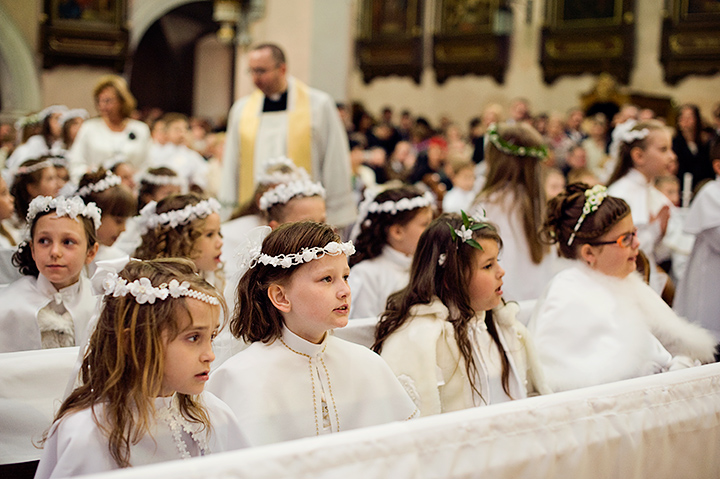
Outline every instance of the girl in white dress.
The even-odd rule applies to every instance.
[[[171,195],[157,203],[152,202],[145,206],[140,214],[143,231],[141,244],[136,250],[133,256],[139,259],[174,258],[187,258],[193,261],[203,277],[222,292],[224,285],[224,276],[221,262],[222,236],[220,229],[219,203],[213,198],[205,199],[194,192],[182,195]]]
[[[120,235],[125,229],[127,219],[133,216],[137,209],[137,200],[129,189],[123,185],[120,177],[101,167],[97,170],[86,174],[81,178],[78,189],[75,194],[81,198],[87,203],[94,202],[102,211],[101,224],[97,232],[99,247],[98,253],[92,266],[88,271],[88,277],[92,277],[97,262],[127,256],[123,251],[113,246]]]
[[[57,195],[61,187],[57,175],[56,169],[52,161],[48,158],[39,158],[25,161],[17,169],[12,171],[13,177],[11,186],[11,193],[15,201],[15,212],[21,223],[24,222],[31,201],[38,196],[49,196],[53,197]]]
[[[225,309],[222,295],[198,275],[192,262],[182,259],[165,259],[150,261],[132,261],[118,274],[109,274],[103,283],[105,294],[104,305],[81,368],[83,383],[63,402],[44,440],[44,451],[35,477],[39,479],[69,477],[215,453],[244,447],[246,442],[231,411],[215,397],[203,391],[213,359],[212,341],[220,327],[220,313]]]
[[[503,268],[509,273],[505,285],[505,298],[509,300],[529,300],[538,298],[545,285],[553,275],[555,255],[553,250],[538,240],[537,233],[543,223],[546,199],[542,181],[540,162],[547,156],[547,150],[539,133],[527,124],[520,124],[493,126],[488,130],[486,152],[487,180],[477,198],[472,210],[481,216],[485,214],[495,222],[504,242]]]
[[[355,252],[351,242],[343,243],[330,226],[312,222],[298,222],[280,225],[261,242],[247,244],[245,259],[248,269],[237,287],[237,303],[230,328],[234,336],[252,344],[228,360],[213,373],[207,389],[226,402],[236,414],[251,445],[260,445],[365,427],[414,417],[417,411],[413,403],[383,360],[365,347],[339,339],[332,334],[332,330],[346,326],[351,302],[350,288],[347,283],[349,271],[347,256]],[[267,231],[258,235],[258,241],[269,231],[270,227],[261,227]]]
[[[0,249],[14,249],[17,245],[18,239],[16,230],[10,226],[9,222],[13,217],[15,209],[14,199],[10,192],[10,191],[4,178],[0,175]]]
[[[628,204],[622,200],[608,195],[605,186],[590,187],[576,182],[549,203],[544,235],[551,242],[556,242],[562,256],[573,260],[573,266],[557,274],[539,300],[529,325],[550,387],[559,391],[601,384],[712,361],[715,342],[708,332],[678,317],[660,297],[635,271],[639,245],[638,236]]]
[[[96,304],[88,279],[82,274],[84,266],[92,261],[98,249],[96,230],[100,223],[100,210],[93,204],[86,205],[80,198],[54,198],[46,196],[38,196],[31,202],[27,216],[30,238],[19,246],[13,257],[13,262],[24,276],[0,291],[0,302],[3,306],[3,312],[0,316],[0,352],[4,352],[74,346],[84,332],[91,317]]]
[[[389,295],[405,287],[408,283],[412,259],[419,237],[432,220],[434,199],[431,193],[424,193],[412,185],[388,189],[376,195],[368,195],[360,206],[360,215],[351,235],[357,252],[349,260],[351,271],[349,283],[353,293],[353,302],[350,312],[350,319],[358,318],[377,317],[385,310],[385,305]]]
[[[720,342],[720,295],[718,295],[717,286],[720,282],[720,137],[710,149],[713,169],[716,175],[715,180],[709,182],[698,192],[691,205],[685,221],[685,231],[696,236],[692,252],[690,256],[685,277],[679,284],[673,307],[680,314],[712,331],[716,341]]]
[[[424,416],[503,402],[549,391],[546,386],[527,329],[516,319],[517,303],[505,303],[502,298],[504,270],[497,261],[502,241],[495,226],[485,220],[476,220],[463,214],[442,214],[433,221],[420,238],[411,268],[410,281],[406,288],[390,296],[387,308],[378,325],[373,350],[381,354],[412,396]]]
[[[663,244],[663,239],[673,235],[666,235],[669,226],[676,223],[669,220],[675,208],[671,201],[654,186],[657,177],[673,174],[671,169],[678,159],[672,149],[672,136],[669,128],[657,120],[650,120],[638,123],[631,120],[617,126],[614,136],[620,141],[617,165],[608,183],[608,194],[626,200],[632,212],[632,220],[637,227],[640,247],[652,265],[650,281],[655,291],[662,292],[668,277],[664,274],[653,274],[656,269],[655,264],[669,258],[671,245]]]

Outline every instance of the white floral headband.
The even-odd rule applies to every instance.
[[[94,183],[90,183],[77,190],[76,193],[77,196],[85,196],[92,193],[98,193],[106,190],[110,188],[121,184],[122,181],[120,177],[114,174],[110,171],[107,171],[106,176],[102,179]]]
[[[289,183],[293,181],[310,181],[310,177],[307,171],[303,168],[297,166],[291,159],[284,157],[273,158],[267,161],[263,165],[265,173],[258,178],[257,183],[263,185],[267,185],[285,183]],[[283,172],[283,167],[288,171]]]
[[[48,117],[54,114],[61,114],[67,112],[68,110],[67,106],[63,105],[53,105],[44,109],[38,113],[38,117],[39,121],[44,121]]]
[[[58,217],[66,216],[76,220],[78,216],[83,216],[92,220],[96,231],[101,224],[101,211],[93,201],[87,204],[78,196],[66,198],[62,197],[38,196],[31,201],[26,218],[27,223],[29,226],[39,213],[45,212],[49,212],[54,209]]]
[[[39,118],[38,113],[22,117],[21,117],[15,122],[14,126],[17,132],[21,132],[27,126],[39,123]]]
[[[379,193],[377,192],[368,194],[359,207],[359,216],[351,231],[350,238],[355,240],[359,235],[362,226],[369,227],[372,221],[367,218],[369,214],[385,213],[395,215],[399,212],[412,210],[432,206],[435,202],[435,198],[432,193],[428,191],[418,196],[402,198],[396,201],[388,200],[381,203],[376,202],[375,199]]]
[[[87,110],[80,108],[76,109],[71,109],[66,111],[62,113],[59,119],[59,123],[61,127],[65,125],[66,122],[72,119],[79,118],[85,119],[89,118],[89,114]]]
[[[16,171],[15,176],[31,174],[32,173],[46,168],[54,166],[53,162],[49,159],[47,159],[31,165],[18,167]]]
[[[319,196],[325,199],[325,189],[318,183],[307,180],[298,180],[287,183],[282,183],[264,193],[259,200],[259,206],[262,211],[266,211],[275,204],[285,204],[293,198],[297,196],[302,196],[306,197]]]
[[[187,182],[183,177],[175,175],[157,175],[146,172],[140,177],[140,181],[150,184],[155,185],[161,186],[168,185],[178,186],[182,188],[187,186]]]
[[[197,299],[211,305],[220,305],[218,298],[190,288],[189,282],[185,281],[181,283],[175,279],[170,280],[169,283],[163,283],[157,287],[153,287],[152,283],[148,277],[142,277],[129,283],[126,279],[119,276],[115,273],[108,273],[103,283],[104,294],[107,296],[119,297],[123,297],[129,294],[133,296],[138,304],[154,304],[156,300],[164,300],[171,297],[176,299],[183,296]]]
[[[462,223],[460,229],[456,229],[451,223],[446,223],[450,229],[452,242],[459,241],[483,252],[483,248],[473,237],[474,231],[486,228],[491,228],[492,226],[487,217],[484,208],[482,211],[475,214],[475,216],[469,216],[461,209],[461,219]],[[441,253],[438,258],[438,265],[443,266],[447,258],[446,253]]]
[[[342,254],[349,256],[355,253],[355,247],[351,241],[342,243],[333,241],[322,247],[303,248],[299,253],[283,254],[272,256],[262,252],[262,242],[273,229],[267,226],[253,228],[246,236],[242,244],[238,247],[239,269],[241,275],[260,264],[276,267],[288,268],[322,258],[326,255],[336,256]]]
[[[153,201],[147,204],[140,212],[140,223],[144,233],[157,227],[167,225],[173,228],[186,224],[195,220],[204,218],[220,210],[220,205],[218,201],[213,198],[201,201],[194,205],[188,205],[181,209],[177,210],[173,210],[158,214],[156,212],[157,203]]]
[[[608,195],[606,186],[598,185],[584,191],[585,199],[582,212],[567,243],[568,246],[571,246],[575,238],[576,234],[579,230],[586,216],[596,211]]]

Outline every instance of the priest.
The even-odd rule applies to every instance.
[[[249,54],[249,69],[257,90],[236,102],[230,110],[223,162],[223,176],[218,198],[225,204],[241,204],[252,198],[255,184],[264,170],[263,162],[277,157],[286,156],[308,171],[314,180],[320,182],[326,189],[328,223],[338,226],[348,225],[354,221],[357,212],[352,193],[348,140],[334,102],[328,94],[311,88],[288,74],[284,52],[277,45],[267,43],[255,46]]]

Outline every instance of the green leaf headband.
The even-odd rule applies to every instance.
[[[597,185],[589,189],[585,190],[584,194],[586,198],[584,203],[582,212],[568,241],[568,246],[571,246],[575,238],[576,234],[579,230],[586,216],[596,211],[608,195],[606,186],[601,185]]]
[[[549,152],[544,144],[536,147],[531,147],[519,146],[508,142],[500,137],[497,128],[497,124],[492,123],[489,128],[487,134],[490,141],[497,149],[504,153],[515,156],[522,157],[529,156],[540,160],[546,158]]]
[[[461,240],[461,242],[465,243],[483,252],[482,246],[472,237],[474,231],[489,227],[489,224],[483,210],[483,217],[479,220],[468,216],[465,212],[461,210],[462,224],[460,229],[455,229],[449,222],[448,225],[451,231],[451,236],[453,241]]]

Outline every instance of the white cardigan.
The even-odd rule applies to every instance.
[[[431,303],[414,305],[410,310],[411,318],[384,341],[381,354],[416,401],[423,416],[475,407],[474,394],[467,376],[465,362],[461,355],[455,336],[454,327],[447,320],[449,313],[447,307],[436,297]],[[499,333],[499,338],[510,364],[510,391],[513,398],[520,399],[529,395],[549,393],[533,345],[526,328],[515,319],[519,307],[514,303],[509,303],[493,310],[493,317]],[[484,321],[485,312],[480,312],[476,319]],[[478,373],[482,374],[482,367],[478,364]]]

